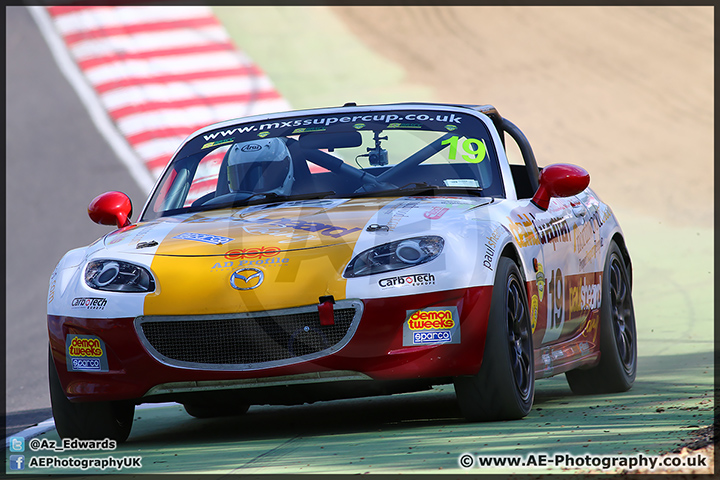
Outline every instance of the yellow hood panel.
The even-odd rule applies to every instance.
[[[370,218],[387,203],[388,199],[364,199],[360,201],[325,201],[314,207],[306,202],[299,206],[260,206],[200,213],[178,224],[159,245],[151,266],[158,280],[156,292],[147,296],[145,302],[145,315],[195,315],[267,310],[318,303],[320,296],[333,295],[337,301],[345,298],[345,281],[342,277],[343,270],[351,258],[355,243]],[[246,282],[241,278],[231,278],[234,272],[248,268],[260,270],[264,278],[260,285],[250,290],[238,290],[231,285],[231,279],[239,287],[254,286],[258,279]],[[246,278],[256,274],[256,270],[246,270],[238,273]]]

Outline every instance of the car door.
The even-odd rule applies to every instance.
[[[535,225],[540,242],[544,261],[545,291],[544,300],[540,306],[546,310],[546,325],[541,344],[547,344],[563,340],[574,335],[583,327],[591,309],[599,306],[600,292],[596,256],[591,253],[596,249],[597,234],[593,229],[587,206],[576,196],[564,198],[552,198],[548,209],[535,214]]]

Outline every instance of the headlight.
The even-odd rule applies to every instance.
[[[344,278],[350,278],[392,271],[419,265],[430,261],[437,257],[442,251],[444,246],[444,238],[437,236],[424,236],[422,237],[415,237],[380,245],[364,251],[356,256],[348,265],[344,273]]]
[[[148,270],[140,266],[126,262],[115,260],[98,260],[89,262],[85,271],[85,283],[91,288],[100,290],[124,292],[150,292],[155,290],[155,282]]]

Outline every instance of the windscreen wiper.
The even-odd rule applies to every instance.
[[[366,197],[398,196],[415,195],[425,195],[434,196],[439,195],[458,194],[478,196],[484,196],[482,187],[454,187],[432,185],[425,182],[415,182],[399,188],[367,192],[351,195],[351,198]]]
[[[211,200],[195,207],[191,207],[183,211],[204,211],[208,210],[260,204],[274,202],[324,198],[328,196],[335,195],[336,191],[326,191],[322,192],[314,192],[292,195],[279,195],[274,192],[252,193],[246,196],[238,198],[238,193],[232,198],[228,198],[227,201],[215,201]],[[217,198],[222,200],[222,197]]]
[[[312,199],[319,199],[336,194],[336,191],[327,191],[323,192],[310,192],[301,194],[289,195],[279,195],[275,192],[257,193],[245,199],[239,200],[232,203],[232,206],[252,205],[270,202],[279,202]]]

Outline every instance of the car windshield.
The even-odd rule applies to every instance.
[[[310,111],[294,112],[286,117],[266,117],[263,121],[225,122],[216,129],[207,129],[185,143],[175,156],[155,188],[145,208],[142,220],[197,211],[236,207],[252,204],[316,198],[354,198],[366,196],[445,195],[463,195],[505,197],[493,141],[487,127],[474,112],[452,109],[365,110],[314,114]]]

